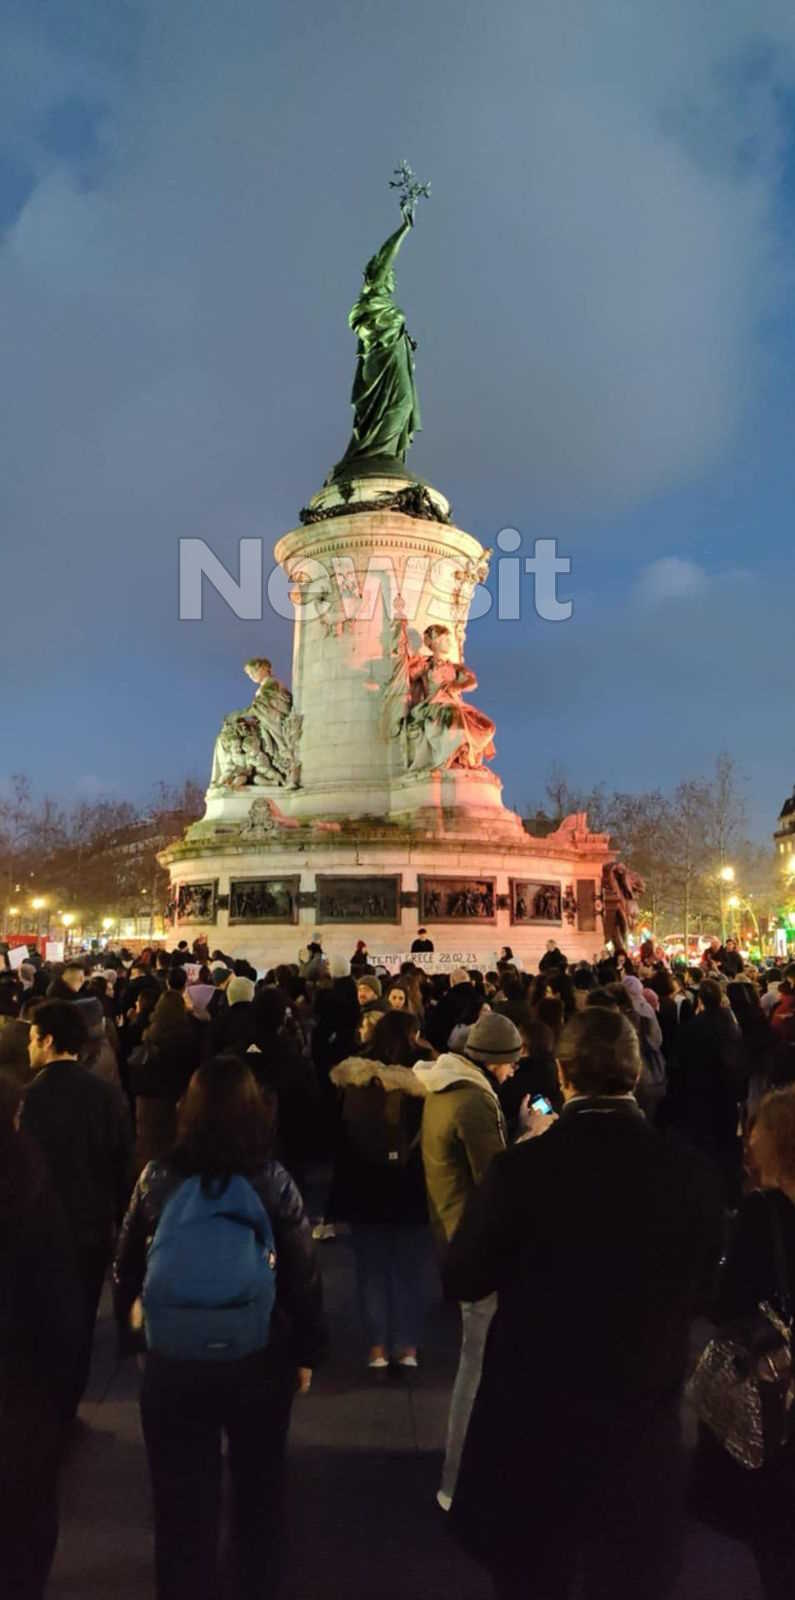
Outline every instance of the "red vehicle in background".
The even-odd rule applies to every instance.
[[[43,961],[45,957],[45,947],[47,943],[47,936],[33,932],[29,933],[10,933],[3,936],[2,941],[9,949],[24,947],[38,950]]]

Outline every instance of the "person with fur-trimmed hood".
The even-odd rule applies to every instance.
[[[493,1157],[507,1146],[506,1126],[498,1094],[499,1085],[512,1076],[522,1049],[520,1033],[509,1017],[486,1010],[470,1028],[462,1054],[447,1051],[431,1064],[416,1063],[415,1074],[427,1090],[422,1127],[422,1152],[433,1233],[444,1254],[461,1221],[472,1193],[483,1181]],[[479,1385],[486,1339],[496,1308],[496,1294],[478,1301],[461,1303],[462,1341],[458,1370],[451,1399],[445,1461],[437,1500],[443,1510],[450,1510],[470,1415]]]
[[[369,1368],[384,1371],[391,1356],[401,1368],[416,1368],[429,1292],[431,1260],[427,1204],[420,1143],[420,1129],[426,1088],[411,1069],[421,1052],[418,1020],[411,1012],[393,1010],[379,1018],[366,1051],[349,1057],[331,1069],[330,1081],[341,1094],[341,1114],[330,1205],[331,1215],[350,1224],[362,1316],[369,1345]]]

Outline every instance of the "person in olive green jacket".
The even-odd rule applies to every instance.
[[[510,1018],[486,1011],[469,1030],[464,1054],[448,1052],[431,1063],[418,1062],[413,1069],[426,1088],[422,1125],[422,1149],[431,1223],[437,1243],[443,1249],[453,1236],[463,1216],[470,1194],[482,1182],[493,1156],[507,1146],[506,1129],[496,1086],[512,1075],[521,1052],[521,1038]],[[446,1454],[437,1501],[446,1512],[451,1506],[468,1423],[479,1384],[487,1332],[496,1308],[496,1294],[477,1302],[461,1302],[462,1340],[459,1364],[451,1399]]]

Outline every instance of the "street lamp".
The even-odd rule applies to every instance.
[[[735,870],[731,865],[726,865],[721,870],[720,877],[724,883],[730,883],[734,882],[735,876]]]
[[[114,918],[110,917],[104,917],[102,921],[102,926],[104,931],[107,932],[114,926]]]

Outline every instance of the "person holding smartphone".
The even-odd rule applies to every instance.
[[[542,1022],[523,1018],[517,1022],[522,1042],[522,1051],[514,1073],[499,1085],[498,1092],[503,1113],[506,1120],[509,1144],[527,1131],[527,1108],[547,1114],[560,1111],[563,1101],[558,1078],[552,1030]]]
[[[703,1158],[669,1142],[647,1122],[633,1095],[642,1068],[637,1033],[620,1012],[594,1006],[576,1014],[563,1033],[558,1057],[563,1108],[557,1119],[532,1117],[531,1138],[495,1155],[449,1246],[442,1276],[449,1296],[479,1304],[492,1295],[496,1303],[450,1515],[460,1542],[492,1572],[497,1600],[517,1600],[531,1592],[548,1600],[565,1600],[579,1571],[588,1595],[627,1595],[664,1600],[675,1585],[680,1560],[684,1480],[679,1401],[687,1365],[689,1322],[706,1296],[723,1237],[719,1187]],[[533,1523],[544,1535],[528,1547],[527,1488],[532,1485]]]

